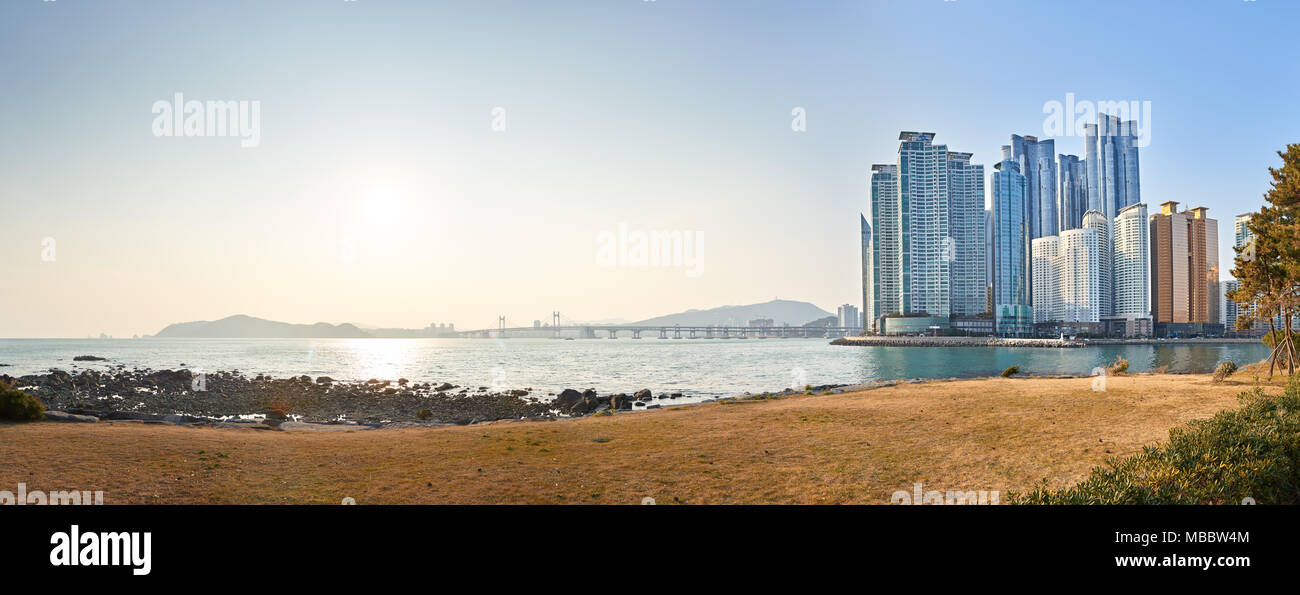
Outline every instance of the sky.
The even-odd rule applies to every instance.
[[[1221,262],[1231,262],[1232,216],[1259,208],[1280,148],[1300,140],[1300,65],[1293,44],[1300,3],[1289,0],[1079,1],[943,0],[812,2],[644,0],[532,1],[174,1],[6,0],[0,11],[0,193],[0,338],[153,334],[169,323],[244,314],[296,323],[330,322],[413,328],[448,321],[463,329],[530,324],[559,310],[565,320],[641,319],[688,309],[786,299],[810,301],[827,310],[861,301],[859,214],[867,209],[870,164],[895,162],[899,130],[931,131],[953,151],[971,152],[990,174],[1011,133],[1044,136],[1045,104],[1067,100],[1150,102],[1149,141],[1140,156],[1143,201],[1205,206],[1220,223]],[[168,135],[159,103],[173,104],[177,92],[186,100],[245,102],[254,135]],[[690,239],[661,263],[638,258],[638,234]],[[1056,137],[1057,152],[1083,155],[1082,137]]]

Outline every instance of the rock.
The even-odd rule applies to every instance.
[[[324,424],[289,421],[279,424],[279,431],[294,432],[345,432],[375,429],[370,426],[335,424]]]
[[[161,420],[162,416],[157,414],[145,413],[130,411],[111,411],[102,417],[106,420],[132,420],[136,421],[157,420]]]
[[[327,385],[333,383],[333,379],[327,376],[321,376],[316,379],[317,384]]]
[[[621,393],[611,396],[610,404],[612,408],[619,410],[632,410],[634,399],[628,395]]]
[[[559,411],[566,412],[582,399],[583,395],[577,391],[572,389],[566,389],[556,396],[552,403]]]
[[[651,400],[653,396],[652,392],[648,389],[641,389],[634,394],[634,398],[637,400],[646,401]]]
[[[85,415],[80,415],[59,411],[46,411],[44,417],[47,421],[66,422],[95,423],[100,420],[96,417]]]
[[[602,404],[592,390],[588,390],[583,395],[580,401],[574,404],[569,411],[570,414],[576,416],[589,414],[597,410]]]
[[[162,417],[161,421],[173,425],[187,425],[206,421],[201,418],[187,415],[173,414],[169,414]]]
[[[107,358],[90,355],[80,355],[73,358],[73,361],[106,361]]]

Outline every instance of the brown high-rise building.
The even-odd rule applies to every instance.
[[[1206,217],[1206,207],[1199,207],[1178,213],[1178,202],[1168,201],[1161,204],[1161,212],[1150,216],[1152,316],[1155,324],[1220,323],[1221,311],[1219,302],[1218,269],[1217,220]]]

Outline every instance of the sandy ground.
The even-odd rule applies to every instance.
[[[54,423],[0,424],[0,490],[16,491],[20,481],[30,490],[103,490],[106,504],[340,503],[347,496],[362,504],[440,503],[639,504],[647,496],[660,504],[785,503],[880,503],[922,481],[925,490],[1025,490],[1044,479],[1055,488],[1073,483],[1110,457],[1128,455],[1167,438],[1168,429],[1237,405],[1237,394],[1250,389],[1254,379],[1239,376],[1217,385],[1206,375],[1142,375],[1107,377],[1104,391],[1094,391],[1094,379],[989,379],[929,382],[847,393],[732,402],[551,422],[499,422],[469,426],[335,433],[306,433],[162,426],[127,422],[88,424]]]

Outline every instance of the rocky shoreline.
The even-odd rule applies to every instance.
[[[600,395],[595,389],[566,389],[558,393],[542,394],[529,389],[493,391],[488,388],[396,380],[338,381],[325,376],[276,378],[263,375],[248,377],[237,371],[196,374],[187,369],[171,370],[129,369],[119,365],[109,371],[83,370],[70,373],[55,368],[46,373],[16,377],[0,374],[0,380],[35,397],[44,404],[50,421],[86,422],[113,421],[179,425],[317,431],[471,424],[499,420],[550,420],[653,409],[685,403],[682,393],[653,394],[650,390]],[[811,388],[820,391],[838,388],[830,385]]]

